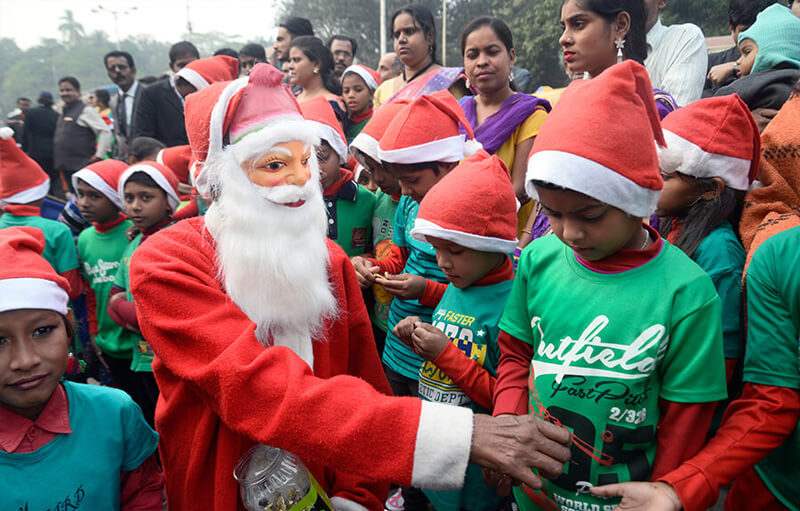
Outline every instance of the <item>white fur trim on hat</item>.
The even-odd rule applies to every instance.
[[[411,484],[415,487],[422,487],[433,490],[453,490],[462,487],[465,479],[471,445],[473,429],[473,413],[471,409],[439,403],[422,401],[420,417],[415,445]]]
[[[168,181],[161,172],[145,163],[141,163],[129,167],[123,174],[120,179],[118,187],[118,196],[124,203],[124,188],[131,175],[136,172],[143,172],[153,179],[159,187],[163,189],[167,195],[168,203],[174,213],[180,204],[180,199],[177,194]]]
[[[71,177],[73,188],[77,190],[78,182],[79,179],[84,181],[100,192],[122,211],[124,211],[124,203],[117,191],[113,188],[95,172],[92,169],[84,168],[75,173]]]
[[[342,82],[347,73],[352,73],[356,74],[363,79],[365,83],[370,90],[375,91],[378,87],[378,83],[370,73],[365,69],[359,65],[355,64],[345,69],[345,70],[342,74]]]
[[[747,191],[750,185],[749,176],[751,165],[751,160],[707,152],[695,144],[664,128],[663,132],[668,147],[656,146],[661,169],[667,172],[679,172],[686,175],[698,178],[707,178],[720,177],[731,189]]]
[[[40,184],[17,193],[11,196],[1,199],[2,202],[10,204],[25,204],[45,198],[50,188],[50,180],[49,178]]]
[[[417,217],[411,233],[412,238],[428,243],[427,236],[431,236],[447,240],[464,247],[483,252],[495,252],[505,254],[510,254],[516,249],[518,239],[508,240],[492,237],[488,237],[456,230],[447,229],[440,226],[433,222]]]
[[[334,128],[326,124],[311,120],[307,120],[317,127],[319,138],[326,141],[331,146],[338,156],[340,161],[340,166],[345,166],[349,158],[348,148],[346,142]]]
[[[196,88],[198,91],[207,87],[210,85],[197,71],[184,67],[176,73],[176,76],[184,79]]]
[[[330,500],[334,511],[368,511],[368,509],[361,505],[351,500],[340,497],[332,497]]]
[[[376,161],[380,162],[379,151],[379,141],[369,135],[362,132],[357,135],[350,144],[351,153],[354,148],[359,150]]]
[[[473,144],[469,144],[464,135],[459,135],[437,140],[422,144],[398,149],[385,151],[378,147],[379,159],[390,163],[401,164],[414,164],[424,162],[458,162],[476,151]]]
[[[67,315],[67,304],[69,299],[66,291],[55,282],[51,280],[34,278],[12,278],[0,280],[0,312],[24,309],[42,309],[55,311],[63,315]]]
[[[525,186],[526,192],[533,199],[538,200],[539,196],[533,181],[538,180],[581,193],[617,208],[633,216],[645,218],[651,216],[655,210],[661,190],[653,190],[643,187],[612,169],[586,158],[568,152],[545,150],[534,154],[529,158]]]
[[[0,127],[0,139],[8,139],[12,138],[14,134],[14,130],[12,128],[4,126],[5,127]]]

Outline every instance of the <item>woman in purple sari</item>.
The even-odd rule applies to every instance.
[[[471,87],[477,95],[463,97],[460,102],[477,139],[486,151],[499,157],[509,170],[516,196],[521,206],[518,215],[519,232],[523,230],[536,205],[527,195],[524,187],[527,159],[535,138],[550,109],[549,102],[529,95],[514,92],[511,86],[511,74],[516,58],[511,31],[503,21],[495,18],[481,17],[470,22],[461,33],[461,50],[464,57],[464,68]]]
[[[401,75],[382,83],[374,93],[374,110],[383,104],[401,99],[412,100],[423,94],[430,94],[448,88],[457,99],[468,92],[464,84],[465,77],[461,68],[444,67],[439,64],[436,54],[436,32],[434,19],[430,10],[421,4],[411,4],[396,11],[392,17],[390,25],[394,44],[394,50],[404,65],[404,70]]]

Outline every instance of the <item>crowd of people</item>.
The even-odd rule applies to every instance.
[[[462,67],[441,66],[434,17],[422,4],[404,6],[387,19],[394,46],[374,70],[358,62],[358,41],[340,33],[323,42],[302,16],[281,22],[270,51],[255,43],[203,58],[189,41],[169,49],[169,75],[139,79],[132,53],[110,50],[102,62],[116,89],[100,88],[85,97],[75,76],[59,80],[60,110],[49,92],[20,100],[0,134],[0,498],[9,509],[182,510],[282,509],[243,498],[254,484],[280,493],[284,479],[268,477],[251,449],[259,443],[288,451],[301,459],[324,498],[288,509],[374,510],[501,511],[706,510],[724,498],[725,510],[800,510],[800,46],[800,0],[729,0],[730,49],[709,55],[703,33],[695,24],[664,26],[659,15],[668,0],[562,0],[560,41],[568,87],[531,89],[531,74],[518,66],[513,34],[504,20],[483,16],[461,27]]]

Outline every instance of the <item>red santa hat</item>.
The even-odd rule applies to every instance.
[[[428,242],[427,236],[444,239],[473,250],[511,254],[517,245],[517,222],[516,199],[506,166],[497,156],[489,155],[485,150],[480,150],[464,160],[454,169],[442,178],[426,195],[420,205],[411,236],[417,240]]]
[[[648,73],[642,65],[630,60],[609,68],[593,79],[572,82],[560,99],[557,107],[549,114],[536,138],[528,163],[526,178],[526,191],[534,200],[539,198],[533,181],[542,181],[587,195],[637,217],[649,217],[655,210],[663,183],[660,175],[655,143],[665,145]]]
[[[67,314],[67,305],[70,286],[67,280],[58,274],[42,256],[45,246],[44,234],[40,229],[26,226],[15,226],[0,230],[0,260],[4,262],[0,267],[0,312],[24,309],[42,309],[55,311],[63,315]]]
[[[317,134],[319,138],[326,141],[333,149],[339,157],[340,165],[344,166],[349,159],[348,144],[347,146],[346,137],[337,119],[334,111],[327,99],[323,96],[318,96],[310,100],[300,103],[300,110],[306,120],[311,121],[317,129]]]
[[[400,164],[413,164],[425,162],[458,162],[481,148],[480,143],[475,140],[473,131],[460,105],[446,89],[430,95],[423,95],[417,98],[398,113],[389,125],[380,140],[378,153],[381,161]],[[467,132],[466,137],[460,133],[460,126]]]
[[[259,63],[251,71],[250,75],[230,82],[214,84],[196,93],[187,96],[185,112],[187,132],[193,155],[198,162],[199,171],[195,178],[195,185],[202,196],[209,196],[218,176],[208,174],[209,162],[221,156],[225,145],[238,143],[247,136],[258,132],[267,133],[268,137],[259,142],[267,150],[272,144],[294,140],[300,140],[315,146],[318,139],[303,118],[296,100],[289,90],[280,83],[284,75],[271,64]],[[264,130],[279,123],[279,129]]]
[[[127,182],[132,175],[137,172],[142,172],[149,176],[166,194],[169,205],[174,213],[180,204],[180,200],[178,192],[179,183],[177,178],[171,170],[164,165],[157,162],[147,161],[130,166],[122,175],[119,181],[118,188],[118,195],[124,202],[124,189]]]
[[[657,149],[661,169],[667,172],[677,172],[697,178],[721,177],[731,189],[747,191],[756,176],[760,159],[760,133],[757,125],[747,106],[737,94],[699,100],[669,114],[662,122],[667,147]]]
[[[24,204],[36,201],[45,197],[49,191],[50,181],[48,176],[35,161],[26,155],[17,145],[13,137],[13,129],[3,126],[0,130],[0,202],[14,204]]]
[[[180,183],[186,184],[190,184],[190,166],[192,162],[192,153],[190,145],[182,145],[161,149],[156,158],[157,162],[162,164],[169,168],[175,175],[178,179]]]
[[[89,165],[73,174],[71,178],[73,188],[77,190],[78,180],[82,180],[97,190],[105,196],[121,210],[124,211],[124,203],[117,191],[119,180],[128,167],[124,162],[112,159],[106,159]]]
[[[376,110],[373,115],[357,136],[353,140],[350,145],[351,151],[355,148],[367,155],[379,163],[380,159],[378,152],[379,146],[379,142],[391,122],[410,102],[406,100],[399,100],[394,102],[385,104]]]
[[[375,91],[381,83],[380,73],[360,64],[354,64],[345,69],[342,75],[342,81],[349,73],[353,73],[361,77],[370,90]]]
[[[239,68],[238,59],[225,55],[219,55],[193,61],[177,72],[176,76],[184,79],[199,91],[207,87],[213,83],[235,80],[239,74]]]

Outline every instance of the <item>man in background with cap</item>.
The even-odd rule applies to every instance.
[[[52,193],[53,186],[57,183],[53,159],[53,142],[56,125],[59,115],[53,108],[54,99],[50,92],[42,91],[37,100],[38,106],[27,110],[24,124],[22,146],[24,150],[50,177],[50,193]]]

